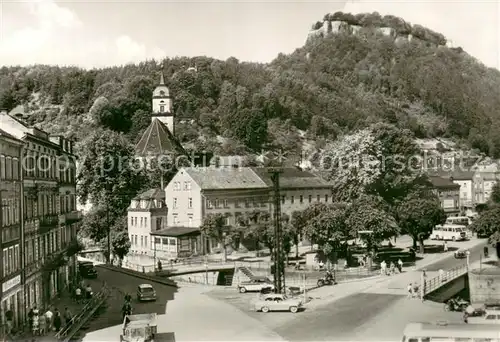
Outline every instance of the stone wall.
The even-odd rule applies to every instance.
[[[469,272],[469,277],[470,299],[472,304],[477,304],[500,305],[500,268],[484,268],[482,269],[474,269]]]
[[[209,285],[213,285],[213,286],[217,285],[217,281],[219,273],[220,272],[212,272],[208,271],[208,277],[206,273],[199,273],[183,275],[168,277],[171,279],[177,282],[177,281],[184,282],[193,283]],[[208,279],[208,284],[207,283],[207,277]]]

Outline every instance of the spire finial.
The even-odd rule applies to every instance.
[[[164,77],[164,73],[163,71],[164,67],[163,62],[160,66],[160,85],[165,85]]]

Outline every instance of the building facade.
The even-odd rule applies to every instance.
[[[434,189],[434,191],[439,198],[443,209],[448,216],[457,216],[461,214],[460,205],[460,185],[455,183],[449,178],[435,176],[431,176],[429,179]]]
[[[272,213],[273,209],[273,186],[270,175],[265,168],[237,167],[229,168],[207,167],[193,167],[180,169],[165,189],[165,194],[168,208],[168,227],[182,227],[199,228],[202,224],[205,217],[211,214],[224,214],[226,218],[226,225],[235,227],[240,225],[240,217],[257,210]],[[311,204],[317,202],[332,203],[332,188],[329,183],[311,173],[293,168],[285,168],[280,176],[282,213],[290,216],[293,212],[305,209]],[[214,239],[204,239],[203,252],[209,252],[220,247]]]
[[[22,173],[21,175],[22,150],[23,142],[15,137],[0,129],[0,203],[1,207],[0,216],[0,225],[1,229],[0,242],[2,248],[0,268],[1,272],[0,277],[2,285],[0,313],[1,311],[1,323],[5,322],[5,313],[9,310],[14,313],[14,324],[22,322],[23,318],[22,313],[24,304],[22,280],[22,243],[23,239],[22,232],[22,218],[21,214],[22,198]]]
[[[67,283],[71,277],[71,271],[75,266],[75,254],[68,258],[67,249],[76,238],[76,234],[81,220],[81,215],[76,210],[76,165],[72,142],[60,137],[51,137],[45,132],[35,128],[31,128],[3,112],[0,116],[0,123],[5,131],[23,142],[22,163],[22,185],[23,189],[22,204],[22,258],[23,271],[21,276],[24,292],[23,296],[25,313],[33,306],[47,304]]]
[[[129,258],[134,255],[152,255],[151,242],[150,234],[163,229],[167,227],[167,208],[165,202],[165,192],[159,188],[148,190],[140,194],[133,199],[127,211],[128,213],[128,232],[131,243]]]
[[[487,202],[490,198],[493,186],[495,185],[500,178],[500,173],[496,164],[492,164],[487,166],[480,166],[475,170],[474,175],[474,184],[475,200],[476,204],[482,204]]]

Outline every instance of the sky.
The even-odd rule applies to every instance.
[[[355,13],[378,11],[381,15],[390,14],[399,16],[412,23],[417,23],[444,34],[447,38],[490,67],[500,68],[500,0],[480,1],[406,1],[400,0],[372,1],[368,0],[324,1],[299,0],[293,1],[246,1],[240,0],[200,1],[147,1],[143,0],[129,1],[110,0],[106,1],[0,0],[0,65],[19,65],[42,64],[75,65],[86,68],[111,66],[167,57],[204,55],[225,60],[232,56],[242,61],[269,62],[281,52],[290,53],[304,44],[312,24],[322,19],[325,14],[340,11]]]

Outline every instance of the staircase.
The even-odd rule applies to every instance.
[[[238,267],[232,280],[232,286],[237,286],[239,282],[243,281],[247,281],[253,278],[254,276],[253,272],[245,266],[240,266],[242,267]]]

